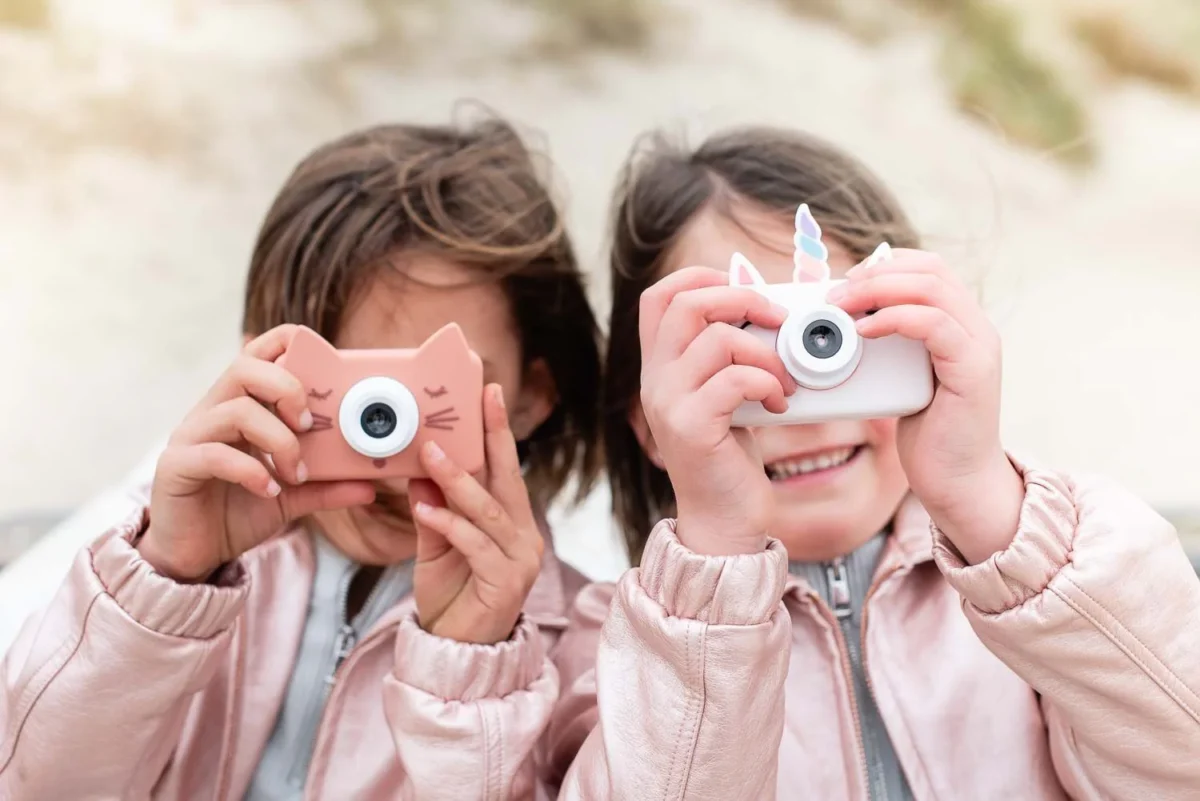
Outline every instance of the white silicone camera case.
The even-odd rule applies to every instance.
[[[858,337],[852,318],[839,308],[825,302],[830,290],[846,281],[823,279],[803,281],[799,254],[793,283],[767,285],[755,268],[740,254],[734,254],[730,267],[731,284],[754,289],[790,311],[787,319],[779,330],[749,325],[745,329],[775,350],[800,386],[788,400],[788,410],[778,415],[767,410],[758,402],[745,402],[733,415],[732,425],[742,427],[811,423],[842,419],[870,419],[907,416],[921,411],[934,399],[934,378],[929,354],[921,342],[895,335],[869,340]],[[841,347],[833,357],[818,359],[809,354],[803,344],[805,328],[818,320],[836,325],[842,335]],[[886,242],[863,264],[866,269],[892,256]]]

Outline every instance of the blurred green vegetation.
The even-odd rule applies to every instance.
[[[1079,4],[1068,17],[1068,23],[1075,38],[1105,69],[1112,77],[1140,79],[1169,90],[1200,97],[1200,3],[1196,0],[1141,0],[1137,3],[1108,1],[1100,3],[1093,1]]]
[[[774,0],[792,11],[833,24],[859,39],[873,43],[917,27],[936,31],[942,49],[941,70],[960,109],[985,121],[1014,142],[1049,153],[1062,162],[1078,166],[1090,164],[1095,156],[1087,108],[1091,93],[1104,81],[1138,79],[1169,91],[1200,98],[1200,0],[939,0]],[[1032,37],[1030,30],[1052,34]]]
[[[1065,164],[1084,167],[1095,160],[1089,106],[1098,91],[1118,81],[1138,80],[1187,97],[1200,98],[1200,0],[789,0],[740,0],[774,4],[789,11],[836,27],[871,46],[904,35],[930,36],[940,50],[939,67],[951,97],[962,111],[975,117],[1012,142],[1050,155]],[[668,25],[677,25],[682,16],[704,14],[704,4],[673,0],[502,0],[515,10],[529,14],[534,28],[513,54],[517,61],[576,61],[599,51],[638,56],[652,52]],[[430,37],[409,31],[412,13],[448,18],[457,13],[470,13],[471,2],[438,0],[357,0],[371,19],[370,34],[307,68],[314,83],[339,94],[347,69],[368,62],[388,61],[398,66],[417,58]],[[53,26],[53,6],[50,0],[0,0],[0,27],[46,31]],[[293,0],[301,10],[306,2]]]
[[[942,67],[958,105],[963,111],[995,124],[1003,134],[1017,143],[1048,152],[1070,164],[1087,165],[1094,159],[1094,150],[1088,138],[1089,121],[1083,100],[1069,88],[1050,62],[1022,41],[1020,18],[1013,9],[985,0],[924,0],[929,4],[941,6],[947,30],[944,37]]]

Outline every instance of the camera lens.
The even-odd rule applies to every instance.
[[[842,333],[837,325],[827,320],[814,320],[805,328],[802,339],[805,350],[813,357],[819,359],[827,359],[837,354],[842,347]]]
[[[388,437],[395,429],[397,425],[397,417],[395,411],[386,403],[376,402],[368,405],[361,414],[360,423],[362,430],[369,436],[376,439],[382,439]]]
[[[338,427],[347,445],[359,454],[375,459],[385,459],[402,451],[412,443],[420,426],[420,409],[411,391],[396,379],[383,376],[369,376],[359,380],[347,390],[340,403],[338,414]]]

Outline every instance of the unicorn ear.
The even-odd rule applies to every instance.
[[[881,242],[874,251],[862,264],[863,269],[868,269],[883,261],[887,261],[892,259],[893,255],[891,247],[888,242]]]
[[[765,285],[765,280],[748,259],[739,252],[735,252],[731,258],[729,271],[730,272],[730,286]]]

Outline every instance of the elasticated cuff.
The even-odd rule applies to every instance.
[[[934,558],[950,584],[967,601],[983,613],[995,614],[1017,607],[1044,591],[1057,573],[1069,563],[1078,524],[1078,515],[1070,482],[1061,475],[1028,467],[1012,459],[1014,466],[1021,472],[1025,487],[1025,497],[1021,508],[1017,533],[1010,545],[980,564],[969,566],[954,544],[931,522],[934,541]]]
[[[544,648],[537,626],[523,616],[509,640],[492,645],[465,643],[436,636],[425,631],[420,626],[414,613],[402,620],[398,633],[395,656],[395,677],[399,681],[443,700],[470,702],[491,698],[501,698],[515,692],[528,689],[544,671]]]
[[[92,564],[99,580],[120,607],[132,618],[145,627],[165,635],[207,640],[229,628],[243,608],[249,584],[248,577],[238,562],[223,569],[218,580],[210,584],[184,585],[160,575],[143,559],[132,543],[146,528],[149,522],[148,507],[141,507],[126,521],[93,545],[91,550]]]
[[[675,536],[675,520],[667,519],[659,523],[652,532],[644,551],[639,576],[641,588],[671,616],[719,625],[758,625],[771,619],[781,601],[787,579],[787,554],[781,543],[772,539],[761,553],[724,556],[699,555],[687,549]]]

